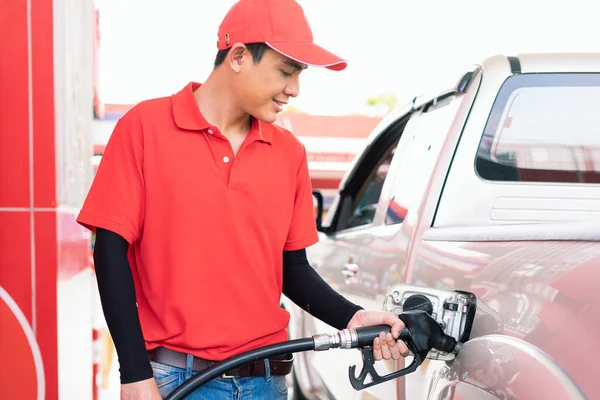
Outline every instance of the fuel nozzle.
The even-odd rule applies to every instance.
[[[446,334],[441,327],[427,312],[419,310],[420,311],[407,311],[398,316],[404,322],[405,326],[401,332],[398,339],[405,341],[412,352],[425,353],[425,356],[433,348],[447,353],[452,352],[457,353],[460,348],[460,344],[451,336]],[[387,333],[391,331],[390,325],[376,325],[352,329],[346,329],[330,334],[319,334],[313,336],[315,344],[315,351],[321,351],[336,348],[348,349],[355,348],[363,348],[371,346],[375,338],[382,332]]]
[[[374,339],[382,332],[387,333],[391,331],[390,325],[375,325],[353,329],[346,329],[330,334],[318,334],[313,336],[315,343],[315,351],[322,351],[334,348],[350,349],[355,348],[363,348],[372,345]],[[399,339],[406,341],[410,340],[410,332],[405,327],[401,332]]]
[[[436,320],[423,311],[406,311],[398,316],[404,322],[406,327],[411,333],[411,341],[414,348],[410,351],[421,353],[425,357],[430,350],[435,349],[447,353],[456,352],[460,349],[455,338],[446,334]]]
[[[401,332],[399,339],[404,341],[414,357],[412,363],[405,368],[382,377],[374,369],[374,360],[371,346],[375,338],[382,332],[390,332],[391,328],[387,325],[381,325],[352,329],[347,329],[331,334],[313,335],[316,351],[334,348],[361,348],[363,360],[363,367],[359,375],[355,376],[356,366],[350,366],[349,375],[352,386],[358,390],[414,372],[422,363],[433,348],[448,353],[456,353],[460,352],[461,344],[454,337],[447,335],[437,321],[425,311],[421,310],[402,312],[399,316],[406,326]],[[372,381],[365,383],[369,374]]]

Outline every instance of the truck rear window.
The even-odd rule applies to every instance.
[[[593,183],[600,183],[600,74],[587,73],[563,74],[525,74],[512,76],[505,81],[495,101],[482,136],[476,159],[476,172],[484,179],[498,181]]]

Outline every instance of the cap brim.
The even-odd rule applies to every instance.
[[[347,65],[347,61],[337,56],[325,49],[311,42],[267,42],[266,44],[271,48],[282,55],[300,63],[315,67],[323,67],[331,70],[338,71],[344,70]]]

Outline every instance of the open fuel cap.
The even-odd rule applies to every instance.
[[[433,304],[426,296],[418,294],[414,294],[407,298],[404,303],[402,308],[403,312],[412,311],[424,311],[431,316],[433,312]]]

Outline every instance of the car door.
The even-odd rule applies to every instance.
[[[382,192],[388,180],[397,146],[407,121],[410,117],[406,112],[387,124],[380,133],[371,138],[369,144],[354,163],[341,185],[341,189],[332,204],[321,229],[319,242],[306,250],[312,267],[335,289],[350,295],[361,295],[365,290],[358,282],[369,285],[361,280],[360,266],[363,262],[365,242],[369,240],[366,234],[373,223]]]
[[[356,163],[343,185],[328,214],[327,229],[322,234],[318,244],[307,249],[309,261],[324,280],[345,297],[367,309],[381,309],[381,303],[376,303],[374,294],[378,292],[378,279],[362,270],[365,255],[364,248],[370,241],[369,232],[375,218],[380,198],[389,178],[392,163],[396,157],[396,150],[409,115],[403,114],[387,126],[381,134],[376,136]],[[307,366],[314,370],[335,398],[351,399],[360,395],[351,387],[346,370],[338,365],[362,364],[359,352],[317,352],[308,356]],[[305,328],[304,335],[318,333],[333,332],[335,329],[305,313]]]

